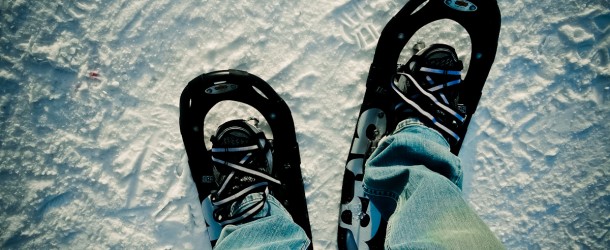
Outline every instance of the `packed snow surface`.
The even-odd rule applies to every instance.
[[[303,174],[316,249],[336,249],[336,233],[342,175],[370,64],[382,28],[407,0],[335,1],[190,1],[150,0],[128,1],[106,0],[42,1],[0,0],[0,249],[99,248],[200,249],[204,227],[194,185],[191,179],[178,125],[178,99],[187,82],[201,73],[230,68],[246,70],[266,80],[285,99],[293,113],[301,151]],[[465,171],[464,197],[509,249],[597,249],[610,247],[610,2],[606,0],[555,1],[547,0],[500,0],[502,27],[496,59],[460,155]],[[438,40],[455,45],[461,57],[469,54],[468,36],[448,20],[418,34],[428,45]],[[237,117],[250,115],[248,110],[225,103],[207,118],[220,124],[227,113]]]

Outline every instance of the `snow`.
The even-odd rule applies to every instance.
[[[15,1],[1,1],[0,5],[0,249],[69,248],[73,249],[108,248],[186,249],[201,247],[204,224],[186,160],[178,125],[178,98],[186,83],[199,74],[220,69],[235,68],[248,71],[268,81],[286,101],[293,113],[299,141],[315,249],[336,249],[337,220],[342,175],[370,63],[382,28],[407,0],[333,1],[183,1],[98,1]],[[610,3],[606,0],[563,1],[501,0],[502,26],[497,55],[461,153],[465,173],[464,196],[508,248],[515,249],[598,249],[610,247],[610,124]],[[469,53],[468,39],[446,34],[458,32],[456,27],[442,24],[423,33],[423,37],[453,43],[463,57]],[[245,108],[225,105],[208,118],[220,123],[222,114],[250,115]]]

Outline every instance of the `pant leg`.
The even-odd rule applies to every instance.
[[[378,147],[367,161],[364,179],[364,191],[371,198],[371,202],[381,211],[382,217],[388,221],[387,233],[385,244],[388,249],[435,249],[440,248],[463,249],[503,249],[501,243],[461,196],[462,171],[459,158],[451,153],[448,143],[438,132],[423,125],[415,119],[409,119],[400,123],[394,133],[381,141]]]
[[[309,246],[310,241],[305,232],[300,226],[294,223],[288,211],[271,195],[267,195],[268,199],[262,210],[249,221],[238,225],[228,225],[224,227],[214,249],[305,249]],[[234,213],[238,213],[240,209],[260,200],[262,196],[258,194],[251,194],[238,204],[234,205],[235,209]]]

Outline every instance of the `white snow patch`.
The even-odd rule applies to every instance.
[[[0,2],[0,172],[0,249],[93,248],[119,248],[186,249],[201,248],[205,228],[178,127],[178,102],[181,91],[193,77],[209,71],[232,68],[249,71],[270,83],[292,110],[300,149],[315,249],[335,249],[341,180],[371,60],[382,29],[406,1],[294,1],[274,2],[252,1],[233,2],[211,1],[184,2],[168,1],[15,1]],[[473,207],[509,249],[603,248],[610,246],[609,186],[610,125],[609,48],[610,10],[600,1],[519,1],[499,2],[503,17],[497,56],[461,152],[465,174],[464,193]],[[460,56],[466,57],[471,50],[467,35],[450,22],[442,21],[419,31],[414,41],[443,42],[456,46]],[[210,116],[210,124],[220,124],[228,113],[235,118],[257,115],[247,109],[226,104]],[[406,46],[402,60],[407,60],[411,44]]]

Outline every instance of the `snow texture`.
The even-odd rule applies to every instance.
[[[187,82],[201,73],[228,68],[244,69],[268,81],[287,102],[295,118],[315,248],[334,250],[342,175],[368,72],[381,29],[407,0],[333,1],[199,1],[141,0],[137,1],[95,0],[51,1],[0,0],[0,249],[97,248],[200,249],[204,224],[185,156],[178,125],[178,99]],[[500,0],[502,28],[495,62],[460,155],[465,169],[464,197],[509,249],[602,249],[610,246],[610,9],[609,0],[554,1],[548,0]],[[468,37],[447,21],[420,33],[427,45],[440,40],[454,45],[463,57],[469,53]],[[247,109],[224,104],[208,117],[219,124],[228,112],[238,117],[250,115]]]

